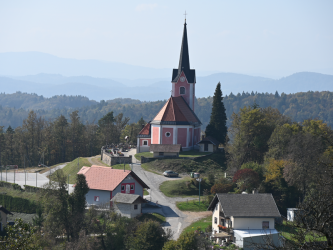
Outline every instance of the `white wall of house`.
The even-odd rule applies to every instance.
[[[122,216],[130,218],[133,218],[141,214],[141,204],[136,204],[137,205],[137,209],[135,209],[135,204],[120,203],[118,203],[114,202],[113,204],[115,211],[116,212]]]
[[[130,175],[129,175],[113,190],[112,195],[113,198],[117,193],[121,193],[121,184],[131,183],[135,183],[135,189],[133,193],[130,194],[136,194],[141,196],[142,198],[143,196],[143,188],[140,183],[139,183]]]
[[[90,189],[86,195],[86,200],[89,205],[98,205],[100,206],[105,204],[109,204],[110,202],[110,191],[98,190]],[[99,197],[98,200],[100,201],[95,201],[95,197],[97,196]]]
[[[274,218],[252,218],[236,217],[236,218],[232,216],[231,218],[232,224],[234,229],[263,229],[262,226],[262,222],[264,221],[268,221],[269,223],[269,229],[274,229],[275,227],[274,222],[275,222]]]
[[[212,230],[213,234],[218,233],[219,231],[218,225],[220,224],[220,215],[221,207],[219,201],[216,205],[216,206],[213,212],[212,219]]]
[[[199,144],[200,148],[200,152],[214,152],[214,145],[212,144],[208,144],[208,151],[205,151],[204,149],[204,145],[206,144],[201,144],[203,143]]]

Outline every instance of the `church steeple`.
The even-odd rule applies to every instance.
[[[187,26],[186,22],[186,18],[185,20],[183,34],[181,49],[180,56],[178,71],[179,74],[183,69],[184,73],[185,71],[189,71],[190,69],[189,53],[188,48],[187,30],[186,26]]]
[[[181,48],[178,69],[173,69],[172,80],[172,97],[182,96],[185,100],[191,109],[194,111],[195,89],[196,77],[194,69],[190,69],[189,50],[188,46],[187,27],[186,18],[185,20]]]

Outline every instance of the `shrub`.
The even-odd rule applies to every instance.
[[[0,181],[0,186],[3,187],[10,188],[15,190],[19,190],[21,191],[23,190],[20,185],[16,184],[3,181]]]
[[[237,184],[240,190],[244,190],[248,189],[250,190],[258,186],[260,181],[258,173],[257,173],[251,169],[241,169],[236,172],[233,178],[233,182]]]
[[[31,201],[30,200],[18,197],[14,197],[4,194],[0,194],[0,204],[10,211],[14,212],[27,213],[29,214],[36,213],[37,207],[38,209],[39,204]]]
[[[222,183],[218,183],[214,185],[213,185],[211,189],[211,193],[213,194],[220,193],[227,193],[231,191],[233,187],[233,184],[229,183],[231,184],[225,183],[227,184]]]

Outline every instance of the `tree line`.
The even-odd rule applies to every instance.
[[[96,102],[92,101],[85,97],[75,96],[57,96],[50,98],[45,98],[34,94],[18,93],[13,94],[0,94],[0,124],[6,128],[9,126],[15,128],[22,125],[23,120],[27,118],[30,110],[34,110],[39,118],[41,115],[45,120],[55,119],[61,115],[65,116],[66,119],[70,119],[70,115],[74,110],[78,110],[82,121],[90,123],[95,123],[109,112],[113,111],[115,116],[121,113],[126,117],[130,117],[131,121],[138,121],[141,117],[146,121],[151,121],[165,103],[165,100],[150,102],[144,102],[127,98],[120,98],[112,100]],[[292,94],[277,93],[273,94],[265,93],[239,93],[236,95],[232,94],[224,96],[224,104],[228,118],[227,123],[228,128],[231,124],[231,116],[233,112],[238,112],[240,108],[256,103],[263,108],[270,107],[278,109],[280,113],[285,115],[297,122],[301,122],[306,119],[311,118],[317,118],[332,126],[333,124],[333,93],[328,91],[318,92],[309,91]],[[213,97],[199,98],[195,100],[195,112],[203,124],[204,129],[208,124],[212,107]]]
[[[124,142],[125,136],[129,136],[131,142],[136,141],[136,137],[145,122],[142,118],[136,123],[129,124],[129,118],[124,116],[122,113],[114,116],[113,112],[109,112],[95,123],[83,123],[77,110],[69,114],[69,120],[63,114],[53,120],[49,120],[37,115],[35,111],[30,111],[27,118],[23,120],[22,125],[14,129],[10,126],[6,129],[0,125],[0,165],[18,165],[22,167],[36,166],[43,163],[49,166],[59,163],[71,161],[78,157],[87,157],[99,154],[102,146],[107,144]]]

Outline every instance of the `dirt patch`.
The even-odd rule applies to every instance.
[[[185,222],[192,223],[205,217],[213,215],[211,211],[195,212],[191,212],[183,211],[181,212],[187,216],[185,219]]]

